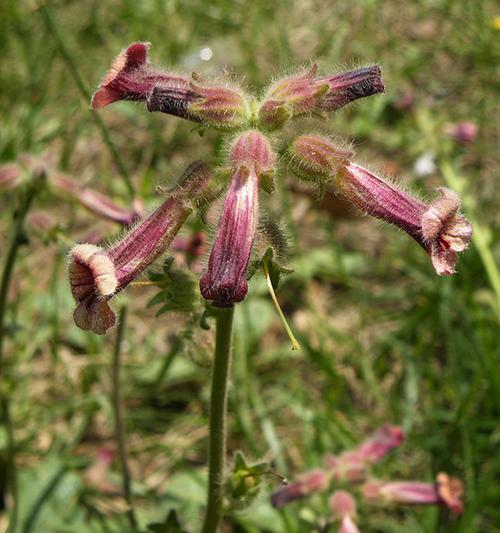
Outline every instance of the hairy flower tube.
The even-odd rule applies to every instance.
[[[119,100],[127,100],[146,101],[149,112],[157,111],[223,129],[237,128],[243,124],[248,114],[246,95],[238,87],[228,84],[204,83],[197,78],[154,69],[149,64],[146,58],[150,43],[134,43],[120,53],[107,73],[102,80],[98,89],[94,95],[91,104],[93,108],[98,109]]]
[[[343,490],[338,490],[333,493],[329,499],[329,505],[334,519],[340,523],[339,526],[338,533],[359,533],[359,530],[355,522],[356,512],[356,504],[354,499],[351,494]]]
[[[121,52],[114,61],[111,68],[103,78],[98,89],[93,96],[91,104],[94,109],[101,108],[119,100],[127,100],[146,101],[153,88],[159,84],[172,92],[172,99],[178,102],[182,102],[189,98],[190,93],[189,86],[189,77],[152,69],[147,60],[147,52],[151,44],[138,42],[131,45]],[[177,114],[174,106],[172,105],[172,113],[182,116],[180,107]]]
[[[259,110],[259,120],[262,126],[274,129],[281,127],[287,119],[312,113],[332,112],[358,99],[378,93],[384,92],[384,86],[381,77],[380,67],[376,65],[362,68],[327,76],[317,77],[317,66],[313,65],[310,69],[301,74],[290,76],[276,82],[268,89]]]
[[[191,212],[187,202],[195,190],[202,191],[208,180],[208,174],[205,167],[199,164],[189,167],[189,174],[185,173],[178,186],[178,190],[169,197],[152,213],[142,221],[114,246],[107,249],[91,244],[76,245],[70,252],[69,275],[72,293],[78,305],[74,313],[74,319],[77,326],[85,330],[91,330],[98,334],[103,334],[115,324],[116,316],[107,303],[112,296],[123,289],[157,259],[168,247]]]
[[[435,271],[440,275],[454,274],[458,253],[468,248],[472,234],[471,223],[460,212],[460,200],[457,194],[450,190],[442,187],[437,189],[440,196],[427,204],[408,193],[401,190],[392,183],[379,177],[370,171],[346,158],[346,151],[342,148],[337,148],[327,137],[307,135],[299,137],[292,145],[289,153],[292,169],[300,178],[307,174],[314,180],[320,171],[325,175],[329,173],[338,189],[343,193],[347,200],[364,213],[392,224],[404,230],[420,244],[428,253]]]
[[[463,510],[463,505],[461,499],[463,491],[463,487],[461,481],[455,478],[451,478],[446,473],[440,472],[436,478],[436,483],[428,483],[416,481],[398,481],[394,482],[376,481],[367,482],[362,488],[362,493],[365,499],[372,502],[429,505],[437,504],[446,506],[456,513],[461,513]]]
[[[207,270],[200,280],[201,295],[217,307],[229,307],[245,298],[248,288],[246,275],[257,228],[259,200],[259,184],[262,177],[271,174],[274,166],[275,157],[269,142],[260,132],[252,130],[241,134],[233,144],[230,155],[232,174],[231,182],[226,196],[215,239],[209,258]]]

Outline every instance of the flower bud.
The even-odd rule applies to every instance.
[[[279,508],[284,507],[289,503],[296,500],[304,498],[314,493],[325,491],[328,486],[330,481],[330,476],[322,470],[316,469],[318,470],[312,470],[301,475],[298,480],[278,490],[271,495],[271,502],[274,508]]]
[[[191,212],[182,196],[172,195],[151,214],[143,220],[113,247],[106,249],[94,245],[86,244],[77,245],[70,252],[69,274],[72,293],[78,304],[74,314],[75,323],[82,329],[102,334],[114,325],[116,318],[107,301],[116,293],[122,290],[141,273],[166,250]],[[183,184],[188,187],[186,176]],[[197,176],[192,179],[198,180]]]
[[[465,217],[459,214],[460,202],[458,195],[449,189],[443,188],[436,189],[441,196],[428,205],[400,190],[393,185],[360,166],[351,162],[341,168],[336,177],[335,183],[350,202],[365,213],[400,227],[418,242],[429,254],[434,268],[439,275],[449,275],[455,273],[457,254],[468,247],[472,234],[471,224]]]
[[[457,143],[463,145],[469,144],[474,142],[477,136],[478,130],[477,126],[474,122],[468,121],[464,121],[458,123],[452,124],[448,124],[444,129],[444,133],[453,139]]]
[[[49,182],[55,190],[59,191],[73,198],[90,211],[104,218],[127,226],[133,223],[140,217],[142,213],[138,202],[136,201],[133,209],[124,208],[116,204],[108,197],[90,188],[81,187],[76,181],[64,175],[56,175],[50,177]]]
[[[23,181],[21,169],[17,165],[13,164],[7,164],[0,167],[0,190],[11,190],[17,188]]]
[[[300,179],[322,183],[330,180],[336,172],[340,164],[344,162],[351,157],[353,153],[350,147],[342,147],[335,144],[327,137],[311,134],[306,134],[298,137],[291,145],[288,150],[289,162],[290,168]]]
[[[367,97],[377,93],[383,93],[385,89],[381,77],[381,68],[377,65],[373,65],[329,76],[322,77],[315,80],[316,83],[328,85],[328,89],[317,107],[317,111],[324,111],[329,112],[334,111],[358,99]]]
[[[329,85],[327,82],[317,83],[314,79],[318,66],[314,65],[308,70],[302,74],[287,77],[274,83],[267,92],[259,111],[259,120],[262,125],[271,129],[278,128],[284,123],[286,119],[306,114],[311,112],[317,108],[322,97],[326,94],[329,89]]]
[[[233,145],[230,157],[233,174],[218,226],[217,234],[210,254],[207,271],[200,280],[201,295],[218,307],[228,307],[243,300],[246,295],[248,288],[246,276],[251,252],[257,229],[259,181],[272,171],[275,156],[266,138],[257,131],[250,131],[242,134]]]
[[[151,43],[134,43],[120,53],[113,63],[112,67],[103,78],[98,89],[92,99],[91,106],[95,109],[101,108],[119,100],[131,100],[146,101],[153,88],[158,84],[176,94],[177,101],[184,101],[189,82],[187,77],[171,73],[153,70],[147,62],[147,52]]]
[[[387,424],[381,427],[368,439],[356,448],[355,450],[359,458],[365,462],[372,464],[378,463],[382,458],[394,449],[400,446],[405,441],[405,434],[401,427],[397,426],[391,426]]]
[[[445,505],[451,509],[454,513],[460,513],[464,510],[461,500],[463,489],[462,483],[457,478],[450,478],[444,472],[437,475],[437,483],[430,483],[414,481],[399,481],[395,482],[371,481],[362,486],[361,490],[364,498],[371,502],[392,503],[429,505],[436,504]]]
[[[224,130],[237,128],[242,126],[246,121],[248,117],[248,110],[247,99],[244,93],[238,88],[226,85],[205,85],[194,79],[190,82],[190,87],[196,97],[188,106],[188,113],[195,120],[213,127]]]
[[[341,490],[336,490],[329,499],[329,505],[334,519],[340,522],[339,533],[360,533],[354,521],[356,513],[356,505],[353,497],[347,491]]]

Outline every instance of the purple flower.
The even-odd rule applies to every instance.
[[[468,121],[465,121],[453,124],[448,124],[444,129],[444,133],[451,137],[456,143],[463,145],[473,143],[476,139],[478,131],[478,127],[474,122]]]
[[[326,459],[327,468],[335,480],[339,481],[358,482],[365,479],[368,465],[378,463],[382,458],[404,442],[405,435],[402,429],[398,426],[391,426],[387,424],[377,430],[372,436],[355,448],[342,453],[338,456],[328,456]]]
[[[296,500],[304,498],[314,493],[321,492],[327,488],[330,482],[330,476],[322,470],[316,469],[302,474],[297,481],[286,486],[273,493],[271,496],[271,503],[276,508],[280,508],[285,506],[289,503]]]
[[[119,100],[147,101],[147,109],[152,112],[157,111],[213,126],[222,129],[227,129],[241,126],[247,117],[247,100],[245,94],[238,88],[227,85],[199,83],[196,79],[170,72],[166,72],[152,68],[147,61],[147,54],[150,43],[134,43],[119,54],[108,73],[105,75],[92,99],[91,105],[95,110]]]
[[[336,490],[331,496],[329,500],[329,505],[334,519],[340,522],[338,533],[359,533],[359,530],[354,520],[356,515],[356,506],[355,501],[351,494],[343,490]]]
[[[129,100],[146,101],[154,87],[158,85],[171,92],[170,98],[177,102],[183,102],[190,99],[189,79],[184,76],[152,69],[147,62],[147,52],[151,44],[138,42],[131,45],[120,53],[115,60],[111,68],[103,78],[98,89],[92,99],[91,106],[95,109],[101,108],[119,100]],[[179,113],[171,112],[171,114],[178,114],[182,112],[179,108]],[[173,111],[176,106],[172,105]]]
[[[274,83],[267,91],[259,110],[259,121],[262,126],[272,129],[281,127],[287,119],[307,114],[334,111],[355,100],[385,91],[381,76],[380,66],[375,65],[328,76],[316,77],[317,66],[313,65],[310,69],[302,73],[287,77]]]
[[[232,180],[226,196],[215,239],[210,255],[207,270],[200,280],[201,295],[218,307],[229,307],[245,298],[248,288],[246,277],[250,256],[257,229],[259,184],[263,176],[272,173],[275,157],[269,142],[261,133],[251,130],[240,135],[231,149]]]
[[[85,330],[91,330],[101,335],[115,324],[115,315],[107,303],[113,295],[122,290],[141,273],[166,250],[191,212],[187,205],[187,200],[192,198],[195,193],[202,194],[210,177],[205,166],[198,162],[188,167],[170,196],[156,210],[143,220],[114,246],[107,249],[91,244],[79,244],[70,251],[69,276],[72,293],[78,305],[74,313],[74,319],[77,326]]]
[[[448,506],[454,513],[461,513],[463,510],[463,505],[461,499],[463,492],[463,487],[461,481],[455,478],[450,478],[446,473],[439,473],[435,483],[430,483],[415,481],[399,481],[395,482],[375,481],[367,482],[362,488],[362,493],[365,499],[372,502],[412,504],[418,504],[427,505],[438,504]]]
[[[449,275],[454,273],[457,260],[457,253],[468,248],[472,234],[471,223],[459,213],[460,200],[457,194],[446,188],[437,188],[440,196],[427,205],[409,194],[400,190],[392,184],[382,179],[366,169],[354,163],[350,163],[341,168],[335,179],[335,183],[349,201],[365,213],[400,227],[418,242],[429,254],[434,268],[439,275]]]
[[[330,76],[321,77],[315,80],[316,83],[327,83],[329,88],[325,95],[320,101],[318,107],[318,111],[334,111],[358,99],[363,98],[379,93],[383,93],[385,89],[383,83],[381,76],[381,68],[377,65],[370,66],[344,72]]]
[[[127,226],[139,219],[142,213],[140,207],[140,203],[136,201],[133,209],[124,208],[119,206],[106,196],[96,191],[89,188],[82,187],[75,181],[64,175],[56,175],[49,178],[49,183],[57,190],[69,195],[79,202],[90,211],[102,217]]]

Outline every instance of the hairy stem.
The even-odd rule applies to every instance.
[[[232,345],[232,334],[234,307],[221,309],[217,315],[215,352],[212,375],[210,408],[209,435],[209,469],[207,507],[203,526],[202,533],[215,533],[223,514],[223,508],[224,470],[226,458],[227,397],[227,392],[230,373]]]
[[[13,426],[11,418],[9,396],[9,387],[5,380],[4,340],[6,331],[5,324],[9,289],[19,246],[23,244],[24,240],[23,231],[24,221],[36,193],[37,187],[33,184],[26,192],[16,213],[14,226],[2,276],[0,290],[0,397],[1,419],[5,428],[7,444],[6,475],[7,483],[10,487],[10,491],[12,499],[12,505],[7,533],[12,533],[16,530],[18,514],[18,494],[17,473],[15,461],[15,443]]]
[[[119,318],[113,355],[112,378],[112,401],[115,420],[115,436],[118,448],[120,465],[122,472],[122,481],[124,497],[128,506],[127,514],[130,525],[133,531],[137,531],[137,521],[133,507],[131,485],[131,477],[127,459],[125,429],[123,411],[123,405],[120,386],[121,354],[121,346],[124,335],[127,311],[126,306],[122,306],[119,313]]]

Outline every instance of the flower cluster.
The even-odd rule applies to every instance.
[[[297,117],[312,117],[336,110],[356,100],[384,91],[380,67],[375,65],[335,74],[319,75],[317,65],[272,83],[259,100],[231,81],[205,80],[195,73],[190,76],[152,67],[148,61],[149,43],[134,43],[119,54],[91,100],[93,108],[101,108],[119,100],[132,100],[146,103],[147,110],[163,112],[195,122],[202,128],[212,127],[232,135],[228,144],[229,162],[218,169],[219,178],[231,177],[206,269],[200,280],[201,295],[215,307],[230,307],[244,299],[248,289],[249,265],[259,225],[259,190],[271,193],[274,189],[273,177],[277,167],[274,145],[277,135],[268,136]],[[366,213],[402,228],[427,251],[438,274],[454,273],[458,253],[468,247],[471,236],[471,224],[459,213],[460,201],[456,194],[444,188],[438,189],[440,197],[427,204],[417,199],[352,161],[353,152],[350,146],[342,146],[323,136],[306,134],[295,139],[284,153],[289,155],[283,160],[299,178],[321,184],[332,181],[351,203]],[[83,245],[72,250],[70,270],[73,293],[79,304],[74,318],[80,326],[102,333],[114,322],[114,316],[107,306],[107,300],[147,266],[169,243],[188,215],[182,199],[175,197],[168,200],[118,245],[108,250]],[[102,199],[74,187],[63,176],[54,181],[56,186],[78,196],[81,202],[124,221],[132,215],[111,207]],[[138,241],[149,244],[137,246]]]
[[[374,504],[433,504],[444,505],[456,513],[462,512],[462,483],[442,472],[437,475],[435,484],[417,481],[385,481],[373,479],[370,473],[370,466],[379,462],[390,452],[402,444],[405,439],[404,431],[398,426],[383,425],[368,439],[355,448],[337,456],[331,455],[326,457],[324,467],[305,472],[294,482],[278,490],[271,495],[271,501],[274,507],[281,508],[294,501],[303,499],[313,494],[342,486],[348,486],[352,489],[358,489],[361,496],[366,502]],[[331,496],[329,502],[332,519],[340,523],[339,532],[344,533],[359,531],[355,522],[356,516],[356,503],[351,493],[336,488]]]

